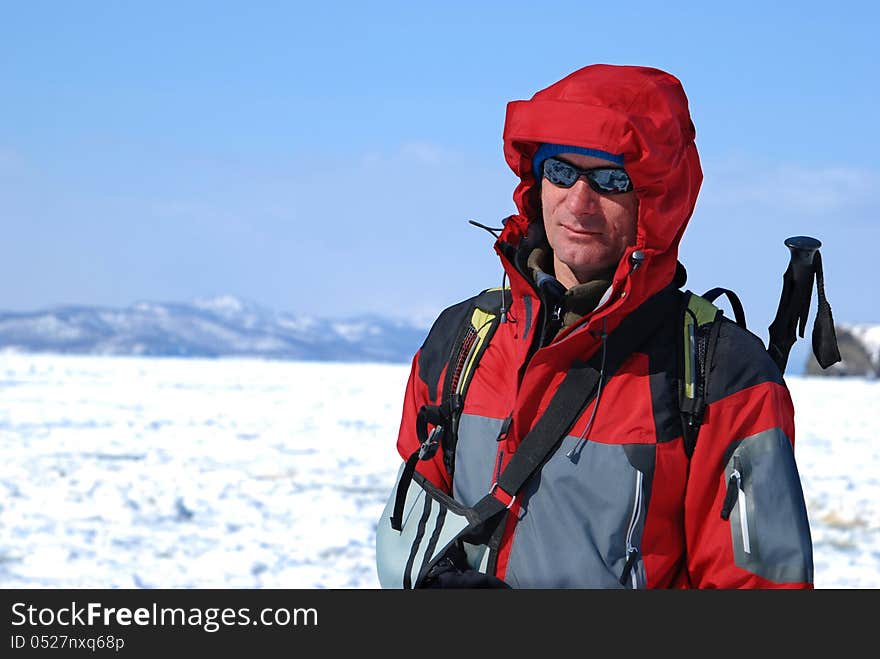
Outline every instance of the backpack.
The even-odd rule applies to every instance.
[[[472,506],[465,506],[415,470],[420,460],[433,458],[442,446],[442,458],[450,474],[454,473],[454,460],[460,416],[474,371],[494,332],[506,320],[503,311],[511,297],[508,289],[490,289],[445,311],[435,323],[421,350],[419,367],[429,370],[423,381],[443,387],[440,391],[428,389],[429,397],[439,403],[422,406],[417,413],[416,428],[419,445],[400,467],[395,486],[382,514],[376,533],[377,570],[382,587],[407,588],[427,587],[448,570],[468,565],[468,576],[486,587],[501,587],[492,577],[505,524],[501,523],[525,483],[536,474],[558,447],[560,440],[582,412],[584,402],[600,394],[604,372],[614,373],[633,352],[658,329],[669,323],[669,310],[680,308],[688,296],[671,285],[645,301],[613,330],[611,346],[586,360],[573,362],[541,417],[528,432],[506,466],[496,474],[496,480],[489,492]],[[694,383],[703,379],[695,362]],[[696,385],[691,391],[695,396],[702,388]],[[437,380],[445,372],[442,386]],[[503,434],[509,421],[500,426]]]

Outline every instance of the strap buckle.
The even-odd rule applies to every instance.
[[[504,503],[504,497],[500,497],[494,493],[498,490],[506,496],[510,496],[511,497],[509,501],[506,505],[507,510],[511,508],[516,500],[516,494],[512,495],[508,495],[508,493],[499,487],[498,483],[496,480],[492,485],[490,490],[490,494],[496,497],[500,502]]]
[[[442,432],[443,426],[437,425],[432,430],[429,436],[421,443],[418,452],[419,460],[426,460],[432,458],[440,445],[439,436]]]

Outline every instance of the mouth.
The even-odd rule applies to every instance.
[[[596,236],[601,234],[602,232],[585,229],[572,227],[567,225],[560,225],[562,228],[571,233],[578,236]]]

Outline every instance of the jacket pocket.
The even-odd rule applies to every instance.
[[[614,444],[589,441],[578,447],[579,437],[569,435],[537,475],[523,488],[504,579],[519,588],[577,588],[581,589],[612,588],[645,588],[647,583],[642,543],[655,465],[655,444]],[[576,463],[565,455],[576,446],[581,452]]]
[[[726,492],[720,513],[722,518],[729,521],[734,559],[738,566],[766,579],[778,583],[813,583],[812,545],[808,519],[799,476],[790,442],[780,429],[772,429],[741,440],[725,465]]]

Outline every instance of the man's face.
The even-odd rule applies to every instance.
[[[635,243],[638,201],[634,191],[618,194],[604,194],[593,191],[584,177],[580,177],[571,188],[566,188],[555,185],[545,178],[541,181],[541,195],[544,225],[548,241],[553,251],[556,278],[567,288],[594,279],[597,274],[616,265],[627,247]],[[579,154],[563,153],[556,157],[582,169],[617,165],[604,159]]]

